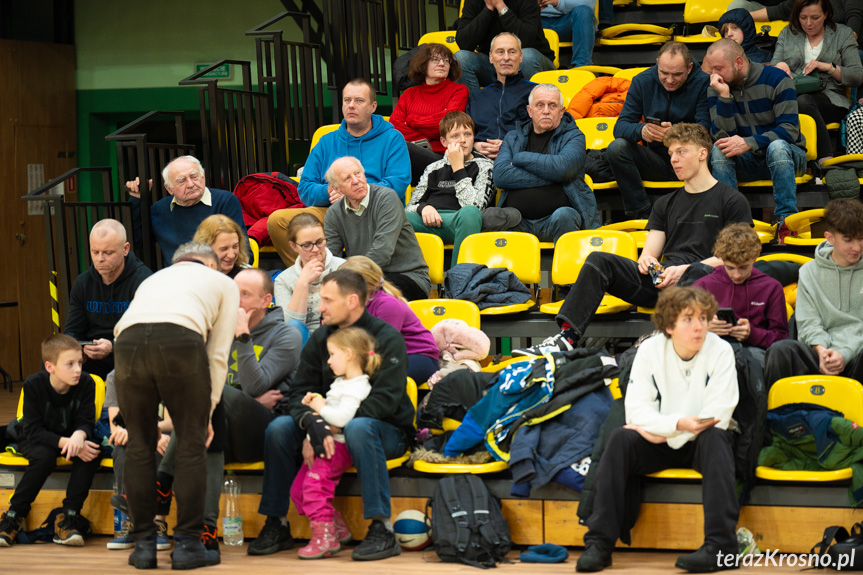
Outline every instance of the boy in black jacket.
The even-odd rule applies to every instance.
[[[52,335],[44,340],[41,347],[45,370],[29,376],[24,385],[23,420],[25,437],[21,444],[21,452],[29,460],[29,464],[11,499],[9,508],[0,519],[0,547],[11,546],[22,527],[33,502],[47,479],[56,466],[56,459],[62,456],[73,463],[62,512],[56,516],[54,542],[62,545],[83,546],[84,540],[78,518],[98,466],[99,445],[89,439],[94,436],[95,404],[95,382],[89,374],[82,372],[83,359],[81,345],[74,339],[65,335]]]

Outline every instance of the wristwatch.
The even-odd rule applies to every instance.
[[[251,339],[251,337],[249,333],[241,333],[236,339],[241,343],[248,343]]]
[[[509,12],[509,8],[506,6],[505,6],[500,10],[499,11],[499,16],[503,16]]]

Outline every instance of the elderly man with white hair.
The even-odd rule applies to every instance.
[[[105,378],[114,367],[113,346],[113,328],[128,307],[138,287],[152,272],[131,252],[125,228],[119,221],[112,219],[102,219],[93,226],[89,238],[91,266],[76,278],[71,289],[69,306],[64,329],[64,333],[80,341],[90,342],[83,347],[86,372]]]
[[[382,186],[367,183],[364,168],[356,157],[346,156],[337,159],[331,164],[325,175],[326,180],[342,196],[326,213],[324,224],[327,246],[335,256],[347,258],[354,255],[365,255],[380,266],[386,279],[397,286],[408,300],[427,299],[431,285],[427,267],[413,229],[406,216],[403,202],[393,190]]]
[[[503,189],[498,206],[502,208],[516,208],[521,214],[522,220],[513,230],[535,234],[540,241],[555,242],[566,232],[596,228],[600,224],[594,195],[584,181],[584,165],[586,156],[585,137],[563,105],[562,95],[556,86],[539,83],[530,93],[527,109],[530,120],[517,125],[516,129],[507,134],[495,161],[494,172],[495,185]]]
[[[180,244],[190,241],[200,223],[207,217],[214,214],[222,214],[231,218],[244,230],[246,229],[241,206],[238,199],[229,191],[207,188],[204,169],[199,160],[192,156],[181,156],[168,163],[162,171],[163,184],[169,195],[154,203],[150,210],[150,217],[153,234],[160,245],[165,263],[171,261],[174,252]],[[136,227],[140,225],[139,178],[126,182],[132,201],[133,216]]]

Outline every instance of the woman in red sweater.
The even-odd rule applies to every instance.
[[[454,82],[462,75],[459,63],[445,45],[436,43],[422,44],[415,56],[411,59],[408,77],[419,85],[407,89],[399,98],[389,121],[404,137],[408,145],[412,174],[411,186],[416,186],[426,166],[442,158],[445,149],[441,143],[439,123],[449,111],[465,111],[469,95],[468,87]]]

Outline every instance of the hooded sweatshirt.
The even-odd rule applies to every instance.
[[[323,136],[311,151],[304,168],[298,188],[299,197],[306,206],[330,207],[328,185],[324,176],[331,163],[338,158],[345,156],[353,156],[361,162],[368,182],[395,190],[404,204],[406,189],[410,182],[410,162],[404,138],[393,126],[379,115],[372,114],[372,126],[368,133],[355,137],[348,132],[345,119],[337,130]]]
[[[770,63],[770,55],[756,46],[756,41],[757,31],[752,17],[748,11],[741,8],[726,11],[720,19],[717,27],[721,30],[723,25],[727,23],[735,24],[743,33],[743,41],[741,44],[747,57],[752,61],[760,63]]]
[[[69,308],[63,333],[79,340],[107,339],[113,341],[114,326],[126,310],[138,287],[153,272],[130,251],[124,261],[124,268],[119,277],[110,284],[106,285],[97,271],[93,266],[76,278],[71,289]]]
[[[806,263],[800,268],[795,316],[798,330],[798,340],[810,346],[820,345],[838,351],[847,362],[863,351],[863,259],[846,267],[839,266],[832,258],[834,247],[826,240],[816,247],[814,261]]]
[[[705,94],[709,85],[709,76],[700,69],[697,65],[693,63],[693,68],[684,83],[676,90],[669,92],[660,81],[658,73],[658,64],[635,76],[630,84],[623,107],[614,128],[614,138],[621,137],[629,141],[637,143],[642,141],[642,130],[645,124],[644,118],[653,117],[676,124],[681,122],[696,123],[709,129],[710,123],[710,115]],[[664,144],[660,141],[646,144],[654,151],[666,158],[667,150]]]
[[[747,318],[750,324],[750,335],[743,343],[761,348],[765,350],[776,341],[786,339],[788,335],[788,324],[784,293],[781,284],[776,280],[754,268],[749,278],[739,285],[733,283],[725,270],[725,266],[717,266],[711,274],[696,281],[694,285],[703,288],[714,295],[720,307],[732,309],[738,319]]]
[[[344,259],[333,255],[329,248],[325,248],[326,252],[323,271],[316,281],[312,282],[308,287],[307,308],[305,313],[297,313],[287,308],[293,296],[295,287],[302,271],[303,265],[301,258],[297,258],[294,265],[280,273],[274,283],[275,303],[280,306],[283,311],[285,321],[294,320],[304,322],[311,334],[320,326],[321,314],[319,310],[320,300],[320,289],[323,278],[329,273],[338,269],[345,261]]]
[[[288,379],[298,365],[302,344],[302,339],[297,329],[285,323],[282,310],[277,305],[267,309],[263,318],[250,332],[251,340],[245,343],[233,339],[228,367],[226,385],[240,386],[245,393],[253,397],[257,397],[272,389],[277,389],[287,396],[289,388]]]

